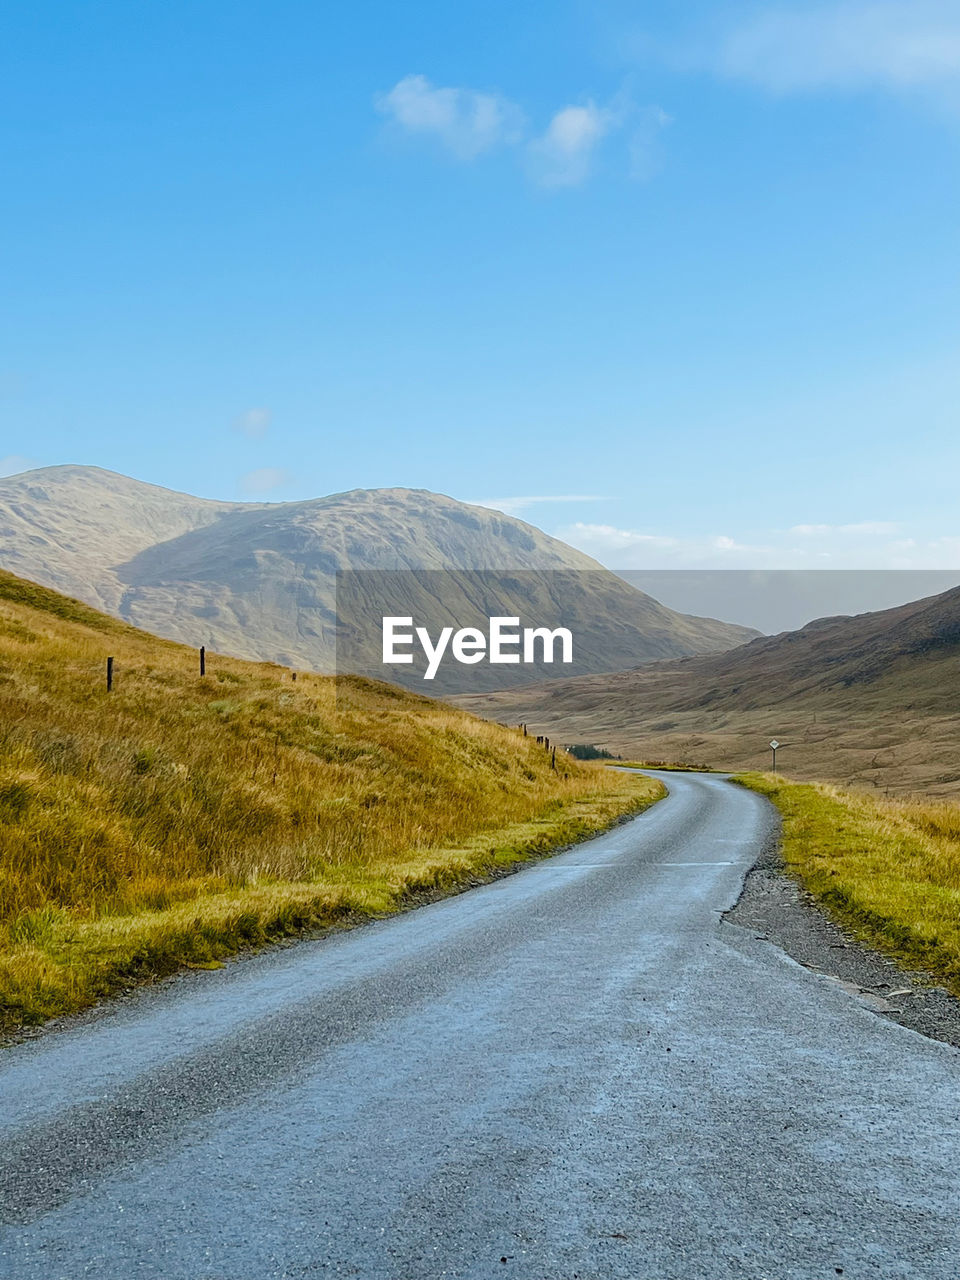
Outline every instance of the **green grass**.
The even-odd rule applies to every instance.
[[[960,805],[920,798],[891,800],[843,791],[827,784],[790,782],[770,774],[750,773],[737,776],[737,781],[767,796],[780,811],[783,823],[783,857],[786,870],[823,904],[830,914],[864,941],[910,965],[928,970],[960,996]]]
[[[654,782],[558,757],[558,770],[533,739],[428,699],[364,680],[300,676],[295,684],[285,669],[209,655],[206,680],[198,677],[196,652],[137,631],[56,594],[0,572],[0,1028],[5,1030],[82,1008],[113,990],[169,972],[183,964],[211,964],[233,951],[303,929],[337,924],[397,909],[418,893],[448,890],[606,826],[660,794]],[[106,656],[115,657],[115,690],[105,692]]]

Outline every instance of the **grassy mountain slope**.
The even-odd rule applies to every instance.
[[[850,618],[821,619],[796,632],[760,638],[728,653],[658,664],[640,670],[533,686],[513,693],[458,700],[472,710],[503,719],[523,719],[561,741],[592,741],[631,758],[683,759],[736,769],[761,768],[769,759],[768,742],[772,736],[784,744],[777,763],[793,776],[896,790],[948,795],[960,793],[960,589],[897,608]]]
[[[0,567],[59,589],[156,634],[252,659],[272,661],[321,672],[333,670],[335,571],[339,569],[427,569],[572,570],[582,574],[581,592],[570,603],[571,619],[586,642],[578,647],[594,656],[589,670],[616,670],[642,661],[729,648],[756,634],[736,625],[689,617],[669,610],[573,548],[512,517],[418,489],[359,490],[311,501],[262,505],[207,502],[92,468],[58,466],[0,480]],[[522,614],[530,594],[526,583],[518,585],[503,603],[507,614]]]
[[[117,985],[169,970],[184,962],[205,963],[240,946],[307,925],[392,909],[414,890],[448,886],[603,826],[656,794],[653,785],[562,759],[558,772],[533,740],[437,703],[369,682],[304,676],[294,683],[285,669],[211,656],[206,679],[199,679],[196,652],[148,635],[45,588],[0,571],[0,1024],[10,1025],[80,1007]],[[116,658],[115,690],[105,691],[106,656]]]

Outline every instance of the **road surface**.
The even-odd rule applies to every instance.
[[[617,830],[483,888],[353,931],[169,982],[0,1056],[0,1274],[18,1280],[231,1280],[347,1276],[368,1280],[515,1280],[809,1280],[836,1276],[954,1280],[960,1272],[960,1054],[877,1015],[827,979],[800,967],[753,934],[721,920],[773,826],[766,801],[713,776],[666,774],[670,797]]]

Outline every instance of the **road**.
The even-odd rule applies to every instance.
[[[837,1276],[953,1280],[960,1272],[960,1054],[890,1022],[745,930],[720,920],[773,826],[764,800],[713,776],[665,774],[671,795],[636,821],[483,888],[363,928],[168,982],[0,1056],[0,1274],[20,1280],[239,1280],[339,1276],[373,1280],[512,1280],[810,1280]]]

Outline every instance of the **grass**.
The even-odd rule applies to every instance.
[[[886,799],[843,791],[828,784],[790,782],[771,774],[750,773],[738,776],[737,781],[769,797],[781,812],[783,823],[783,857],[787,871],[818,899],[834,918],[865,941],[910,965],[928,970],[960,996],[960,805],[922,798]]]
[[[48,590],[0,572],[0,1030],[83,1009],[109,992],[189,964],[210,965],[238,949],[310,927],[327,926],[396,909],[420,892],[452,889],[600,829],[658,798],[657,783],[558,756],[558,771],[533,739],[430,700],[364,680],[301,676],[295,683],[286,669],[208,655],[207,677],[199,679],[196,651],[147,635]],[[115,689],[105,691],[106,656],[115,657]]]

